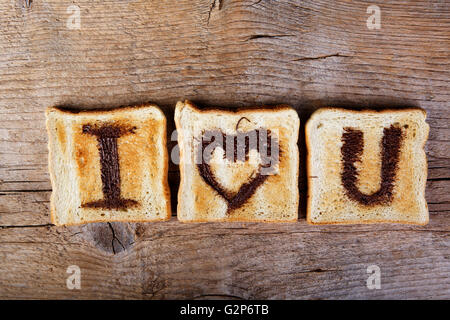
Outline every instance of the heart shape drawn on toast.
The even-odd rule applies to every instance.
[[[196,163],[201,177],[211,187],[227,202],[228,208],[228,212],[239,208],[254,194],[258,187],[262,185],[270,175],[274,173],[274,168],[279,160],[279,149],[278,140],[272,136],[270,130],[260,128],[245,132],[237,131],[237,133],[232,135],[224,133],[218,129],[205,131],[200,138]],[[214,151],[217,147],[223,149],[225,158],[232,162],[248,160],[250,150],[256,150],[260,157],[261,161],[255,173],[250,176],[247,181],[242,184],[237,192],[232,192],[226,189],[217,179],[212,170],[210,162]]]

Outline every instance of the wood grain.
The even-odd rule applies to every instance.
[[[321,227],[309,226],[303,220],[295,224],[222,223],[196,224],[180,224],[174,217],[171,222],[149,224],[110,224],[115,230],[116,240],[111,236],[98,239],[94,228],[104,232],[102,224],[93,224],[81,227],[58,228],[49,226],[4,228],[0,233],[2,269],[11,270],[1,276],[2,297],[11,298],[45,297],[55,298],[205,298],[210,295],[248,299],[291,298],[325,299],[330,298],[408,298],[448,298],[450,281],[447,275],[450,271],[448,249],[449,228],[445,217],[436,215],[428,227],[390,226],[363,226]],[[67,290],[65,286],[66,268],[73,263],[81,268],[81,291]],[[382,269],[382,290],[370,290],[366,289],[367,265],[377,264]]]
[[[0,298],[19,298],[260,298],[450,298],[449,224],[450,150],[450,6],[448,1],[381,2],[381,30],[369,30],[366,25],[368,1],[356,1],[174,0],[156,1],[31,1],[15,0],[0,2],[0,166]],[[56,105],[83,108],[114,107],[149,101],[159,104],[168,118],[168,138],[175,127],[172,120],[175,103],[181,99],[190,99],[202,106],[240,107],[267,104],[288,103],[298,110],[303,125],[314,110],[324,106],[360,108],[423,107],[427,112],[431,130],[426,149],[429,167],[426,195],[430,210],[430,224],[424,227],[390,225],[368,226],[308,226],[304,220],[304,203],[300,221],[295,224],[180,224],[174,218],[168,223],[144,224],[94,224],[80,227],[60,228],[49,225],[48,202],[51,190],[47,168],[47,140],[44,121],[45,106]],[[78,264],[82,271],[82,290],[68,290],[65,285],[66,267]],[[378,264],[382,271],[382,290],[368,290],[365,285],[369,264]],[[78,31],[69,29],[67,7],[72,4],[80,7],[81,27]],[[169,177],[174,205],[179,178],[177,165],[171,163]],[[302,133],[299,143],[303,157],[299,187],[304,200],[306,187],[304,172],[304,138]],[[177,142],[168,142],[169,153]]]

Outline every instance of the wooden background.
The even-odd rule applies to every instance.
[[[450,5],[449,1],[346,1],[192,0],[140,1],[108,0],[88,1],[2,0],[0,4],[0,231],[0,298],[235,298],[239,299],[294,298],[318,299],[337,298],[450,298],[450,220],[450,162],[449,158],[450,136]],[[427,110],[431,132],[426,148],[429,166],[426,194],[430,211],[430,224],[422,227],[395,225],[313,226],[306,225],[303,204],[299,222],[294,224],[218,223],[202,224],[180,224],[175,217],[167,223],[130,224],[112,223],[87,225],[80,227],[56,227],[49,224],[49,198],[51,190],[47,168],[47,140],[44,125],[44,108],[51,105],[62,105],[76,108],[113,107],[149,101],[159,104],[168,116],[169,134],[173,129],[173,112],[176,100],[188,98],[204,107],[215,106],[239,107],[265,104],[288,103],[297,108],[303,125],[311,112],[321,106],[364,107],[421,107]],[[66,267],[77,264],[81,269],[81,290],[67,290],[66,285]],[[381,268],[381,290],[368,290],[366,267],[374,263]],[[368,30],[366,7],[377,3],[381,9],[381,30]],[[81,29],[74,30],[67,27],[70,4],[80,7]],[[171,164],[170,181],[174,200],[179,179],[177,166]],[[306,186],[302,161],[300,182],[301,200],[304,204]],[[299,144],[304,158],[303,133]]]

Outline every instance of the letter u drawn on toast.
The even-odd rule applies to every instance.
[[[387,204],[392,201],[393,192],[396,173],[399,160],[400,150],[403,137],[402,130],[400,127],[392,125],[390,127],[384,128],[381,143],[381,182],[380,187],[377,191],[370,195],[362,193],[357,186],[358,172],[355,163],[361,161],[361,157],[364,145],[364,136],[362,131],[352,128],[346,127],[342,136],[342,140],[343,144],[341,149],[341,153],[343,162],[343,169],[341,173],[342,183],[348,197],[353,200],[365,205]]]

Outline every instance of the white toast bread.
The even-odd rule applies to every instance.
[[[280,222],[297,222],[299,195],[298,187],[299,155],[297,143],[300,121],[295,110],[287,106],[278,106],[274,108],[250,109],[234,111],[215,110],[200,110],[188,101],[177,103],[175,114],[175,121],[178,134],[178,143],[180,151],[180,183],[177,213],[178,219],[183,222],[233,221]],[[208,167],[196,163],[206,132],[220,132],[225,139],[237,137],[241,134],[259,133],[266,129],[271,131],[266,141],[272,141],[270,148],[274,151],[279,144],[279,156],[264,179],[260,174],[265,149],[249,149],[247,161],[232,161],[225,156],[223,147],[215,147]],[[237,146],[234,152],[245,151],[245,147],[240,149]],[[207,178],[205,172],[211,175]],[[240,195],[245,195],[240,200]]]
[[[334,108],[323,108],[315,112],[308,121],[305,127],[306,132],[308,189],[307,212],[307,222],[313,224],[398,223],[424,225],[428,223],[428,209],[425,197],[425,190],[427,174],[427,165],[424,146],[428,137],[429,127],[425,121],[427,113],[420,109],[405,109],[378,111],[369,110],[357,111]]]
[[[51,107],[46,110],[46,122],[49,141],[49,170],[53,190],[50,203],[51,219],[55,225],[76,225],[91,222],[108,222],[112,221],[135,222],[157,221],[170,219],[170,193],[168,183],[168,158],[166,146],[166,118],[157,106],[148,104],[139,106],[120,108],[112,110],[104,110],[73,112]]]

